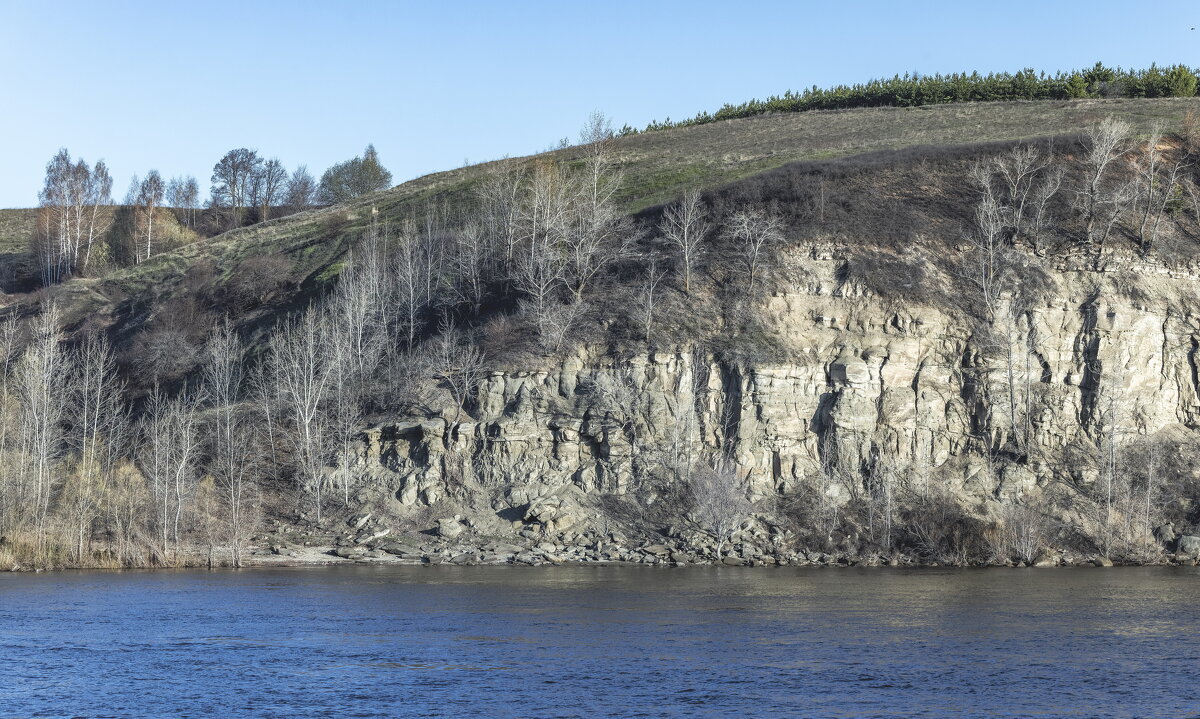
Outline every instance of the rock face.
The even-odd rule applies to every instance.
[[[620,357],[587,346],[538,370],[493,372],[480,385],[473,420],[457,423],[440,418],[402,420],[366,431],[358,460],[360,473],[386,485],[402,506],[433,505],[472,494],[495,509],[518,508],[511,521],[534,523],[558,533],[595,518],[594,497],[629,494],[638,463],[663,467],[725,449],[756,499],[790,491],[813,482],[830,498],[845,500],[848,488],[835,471],[853,472],[883,456],[909,482],[938,482],[961,497],[982,501],[1017,501],[1056,479],[1082,488],[1098,479],[1094,464],[1065,459],[1068,449],[1096,450],[1107,407],[1121,406],[1120,431],[1127,436],[1190,430],[1199,420],[1200,316],[1194,315],[1196,277],[1145,267],[1113,273],[1050,271],[1054,287],[1009,323],[997,323],[992,332],[1008,341],[985,356],[974,344],[977,326],[964,312],[931,303],[901,303],[844,285],[839,278],[840,260],[816,250],[791,262],[802,283],[765,299],[759,312],[778,342],[770,360],[728,360],[690,346]],[[997,446],[1036,448],[1037,461],[987,466],[978,449],[984,434]],[[984,414],[980,398],[986,386],[994,409]]]

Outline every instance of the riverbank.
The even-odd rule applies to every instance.
[[[365,523],[353,531],[338,533],[304,531],[294,526],[278,524],[241,552],[240,567],[281,567],[362,564],[417,566],[494,566],[627,565],[673,567],[702,566],[792,567],[1037,567],[1200,566],[1200,556],[1164,551],[1138,559],[1106,557],[1059,548],[1044,548],[1027,561],[1017,558],[984,560],[966,557],[933,558],[898,552],[892,554],[814,551],[772,544],[734,543],[718,546],[713,543],[692,543],[682,538],[654,537],[630,541],[616,534],[577,536],[575,543],[535,536],[497,537],[461,534],[449,539],[435,531],[413,531],[397,534],[374,531]],[[233,567],[235,563],[228,548],[190,545],[180,549],[169,561],[126,566],[112,560],[111,553],[101,550],[90,555],[96,561],[40,563],[0,556],[0,571],[35,572],[65,569],[181,568]]]
[[[1048,551],[1029,562],[1014,560],[1003,562],[941,562],[900,554],[890,556],[839,554],[797,551],[745,556],[735,550],[717,560],[665,544],[649,544],[637,547],[594,550],[545,542],[523,544],[495,541],[477,545],[428,543],[424,544],[390,543],[375,547],[346,547],[318,546],[291,548],[275,546],[255,550],[247,560],[249,566],[308,566],[358,564],[490,566],[506,565],[547,566],[570,565],[649,565],[667,567],[714,566],[781,567],[785,566],[898,567],[1101,567],[1124,566],[1199,566],[1196,558],[1167,553],[1145,561],[1114,561],[1104,557]]]

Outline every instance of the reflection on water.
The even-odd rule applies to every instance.
[[[0,717],[58,716],[453,717],[752,716],[761,717],[1017,717],[1200,717],[1200,573],[1191,568],[949,570],[578,567],[357,567],[229,572],[151,572],[0,575]]]

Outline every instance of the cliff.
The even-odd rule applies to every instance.
[[[635,506],[641,519],[673,501],[671,484],[698,458],[727,457],[768,521],[780,521],[792,497],[835,509],[867,500],[883,481],[898,508],[944,492],[982,522],[1003,521],[1007,505],[1035,505],[1067,526],[1091,528],[1110,438],[1127,447],[1157,437],[1170,439],[1175,452],[1194,443],[1199,402],[1196,363],[1200,337],[1195,272],[1124,257],[1110,259],[1111,271],[1070,269],[1035,259],[1049,280],[1040,296],[1014,313],[1010,329],[990,333],[1007,339],[980,352],[978,322],[954,305],[899,302],[844,281],[845,260],[836,247],[796,247],[786,262],[788,287],[763,298],[755,311],[774,341],[769,357],[721,357],[703,348],[709,338],[637,352],[612,352],[590,344],[536,369],[493,371],[481,382],[474,418],[436,417],[385,423],[366,431],[356,467],[375,487],[384,487],[398,515],[428,504],[440,515],[466,514],[480,533],[501,535],[532,526],[544,536],[572,539],[609,528],[615,502]],[[854,528],[835,524],[808,540],[808,550],[833,547]],[[665,506],[660,524],[686,524],[677,508]],[[1128,490],[1132,475],[1144,468],[1115,462]],[[1007,384],[1012,381],[1017,412],[1007,411]],[[989,385],[993,402],[982,401]]]

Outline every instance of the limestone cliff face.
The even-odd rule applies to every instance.
[[[792,491],[800,483],[813,482],[832,498],[846,498],[848,483],[875,467],[889,466],[905,481],[937,481],[966,498],[981,500],[1016,498],[1058,477],[1091,482],[1095,471],[1066,457],[1069,446],[1094,454],[1102,434],[1126,437],[1200,422],[1197,371],[1200,319],[1193,311],[1196,276],[1147,266],[1114,273],[1049,270],[1054,288],[1012,316],[1004,307],[983,350],[978,323],[959,310],[875,296],[839,282],[839,258],[812,250],[792,265],[803,282],[767,298],[760,311],[780,343],[783,359],[724,361],[691,346],[618,359],[586,346],[540,371],[494,372],[480,386],[476,419],[455,423],[443,418],[399,422],[368,430],[359,469],[387,485],[403,505],[433,504],[472,495],[499,508],[570,494],[578,505],[589,495],[629,492],[641,469],[671,477],[671,470],[724,451],[759,497]],[[997,448],[1010,460],[985,462],[984,444]],[[562,527],[581,518],[563,516]]]

